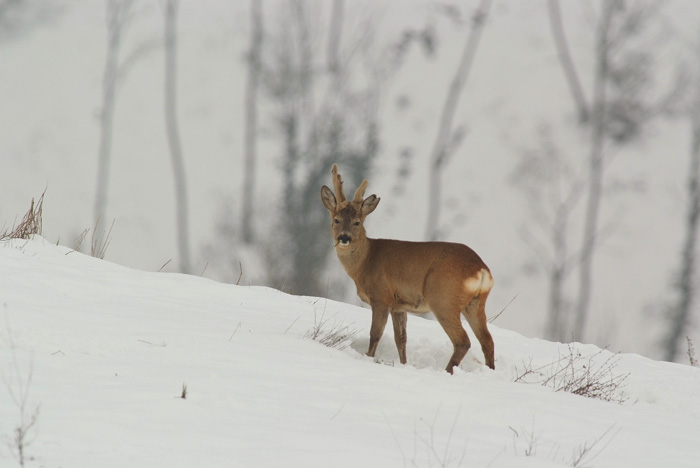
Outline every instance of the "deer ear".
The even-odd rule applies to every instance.
[[[380,200],[380,199],[373,194],[366,198],[362,203],[361,209],[364,216],[366,216],[373,212],[376,208]]]
[[[321,189],[321,199],[323,203],[327,210],[331,212],[335,211],[337,205],[337,201],[335,196],[331,190],[327,186],[323,185]]]

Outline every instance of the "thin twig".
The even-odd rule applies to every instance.
[[[82,248],[82,245],[87,235],[90,230],[90,228],[86,228],[78,237],[75,242],[73,251],[77,251],[80,252]]]
[[[228,341],[230,342],[233,338],[237,332],[241,327],[241,322],[239,322],[237,326],[234,330]]]
[[[346,403],[343,403],[336,413],[330,418],[332,420],[339,415],[343,408],[344,408],[345,404]]]
[[[239,265],[240,273],[238,278],[235,284],[238,285],[239,285],[241,279],[243,274],[243,270],[241,261],[239,261]]]
[[[158,271],[159,272],[160,272],[173,260],[171,259],[170,259],[164,263],[160,268]]]
[[[616,427],[614,423],[602,434],[594,440],[584,443],[576,450],[572,456],[571,465],[572,467],[577,468],[582,465],[583,462],[590,463],[608,446],[620,431],[619,429],[613,433],[609,440],[595,453],[592,452],[593,448],[609,435],[608,434]]]
[[[163,343],[159,344],[157,344],[144,340],[138,339],[137,341],[153,346],[160,347],[167,347],[167,344]]]
[[[406,456],[396,435],[391,424],[391,423],[385,413],[384,412],[384,417],[389,427],[391,433],[397,445],[402,456],[404,467],[406,467]],[[414,435],[415,437],[416,433],[414,430]],[[414,443],[414,447],[415,449],[415,445]]]
[[[518,296],[520,294],[516,294],[501,310],[500,312],[493,317],[488,319],[488,323],[493,323],[510,305]]]
[[[286,334],[297,321],[299,320],[300,316],[298,316],[287,328],[284,332],[283,334]]]

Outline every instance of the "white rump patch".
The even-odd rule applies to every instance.
[[[493,279],[490,273],[487,269],[483,268],[473,276],[465,280],[464,284],[466,289],[470,294],[477,295],[484,291],[489,291],[493,285]]]

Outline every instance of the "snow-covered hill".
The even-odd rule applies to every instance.
[[[36,237],[32,241],[16,240],[0,243],[0,301],[3,310],[0,331],[0,467],[18,466],[10,448],[24,408],[25,425],[38,407],[37,424],[28,430],[27,466],[62,467],[377,467],[440,466],[543,467],[572,466],[582,449],[585,455],[578,466],[613,467],[697,467],[700,456],[700,370],[687,366],[653,361],[637,355],[614,355],[590,345],[565,345],[527,338],[492,325],[496,348],[496,372],[485,367],[479,348],[471,350],[453,377],[442,370],[451,352],[449,342],[437,323],[409,316],[408,366],[399,365],[389,326],[378,353],[378,363],[364,356],[370,319],[369,310],[320,298],[291,296],[272,289],[221,284],[207,279],[176,274],[142,272],[91,258]],[[512,382],[528,366],[547,376],[553,362],[572,351],[583,356],[575,362],[592,370],[609,367],[603,380],[628,375],[614,393],[621,404],[586,398],[534,384]],[[334,326],[359,330],[344,350],[329,348],[303,336],[322,321],[326,330]]]

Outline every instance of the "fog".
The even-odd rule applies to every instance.
[[[250,103],[254,1],[179,0],[175,19],[174,80],[167,95],[165,22],[168,2],[87,0],[45,2],[28,0],[0,11],[0,220],[10,228],[44,191],[43,237],[69,247],[89,228],[82,250],[88,251],[93,232],[110,237],[105,260],[144,270],[188,273],[241,284],[269,285],[294,294],[317,294],[356,303],[354,287],[334,256],[326,212],[318,195],[321,184],[330,184],[330,163],[338,161],[350,194],[363,178],[369,179],[368,191],[383,199],[366,224],[369,236],[417,240],[437,239],[466,243],[486,261],[496,281],[486,309],[499,326],[533,337],[592,342],[610,349],[666,359],[670,331],[681,322],[675,361],[687,362],[685,335],[699,343],[695,271],[682,263],[696,254],[692,224],[692,154],[700,138],[698,84],[700,7],[694,2],[400,1],[262,1],[262,42],[255,100]],[[553,33],[553,5],[559,5],[563,31],[589,116],[583,119]],[[123,9],[123,27],[112,65],[113,107],[108,114],[109,21],[110,6]],[[582,268],[590,268],[588,317],[584,327],[576,327],[582,289]],[[596,117],[607,116],[600,130],[599,183],[594,184]],[[250,196],[252,237],[245,239],[242,223],[245,197]],[[450,93],[469,47],[473,50],[457,96]],[[591,186],[599,190],[595,222],[591,224]],[[173,162],[173,138],[179,140],[181,166]],[[680,319],[674,313],[685,297],[689,314]],[[602,49],[599,41],[604,24],[608,24],[608,47]],[[107,168],[98,166],[105,144],[109,147]],[[255,173],[247,171],[253,138]],[[455,104],[446,130],[445,103]],[[258,119],[248,134],[251,104]],[[602,80],[600,50],[608,51]]]

